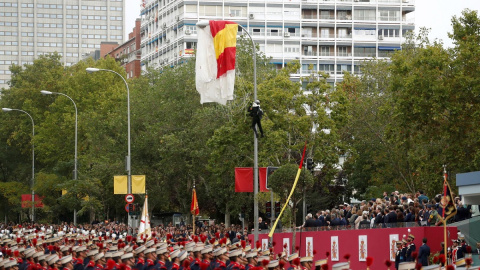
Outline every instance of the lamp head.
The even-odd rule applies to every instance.
[[[51,91],[43,90],[39,91],[42,93],[40,94],[46,95],[50,95],[53,93]]]
[[[95,68],[86,68],[86,71],[89,73],[97,72],[101,69]]]
[[[2,111],[7,112],[9,112],[13,110],[10,108],[2,108]]]
[[[201,28],[204,28],[209,25],[209,21],[207,20],[202,20],[198,22],[197,23],[196,25]]]

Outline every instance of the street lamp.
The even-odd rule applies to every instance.
[[[35,168],[34,170],[35,164],[35,153],[34,149],[35,149],[33,140],[35,135],[35,126],[34,121],[31,115],[25,111],[24,110],[8,108],[2,108],[2,111],[6,112],[17,111],[22,112],[28,115],[30,118],[32,122],[32,177],[31,181],[32,197],[32,214],[31,219],[33,224],[35,220],[35,199],[34,184]]]
[[[130,110],[130,100],[129,87],[126,80],[125,79],[122,75],[115,71],[106,69],[93,68],[89,67],[91,68],[86,68],[86,72],[91,73],[100,71],[104,71],[113,73],[121,77],[125,84],[127,91],[127,138],[128,150],[126,158],[127,183],[127,193],[130,194],[132,193],[132,189],[131,168],[131,134],[130,129],[131,131]],[[133,229],[133,227],[132,220],[130,215],[128,215],[128,226],[132,226]]]
[[[256,242],[258,239],[259,224],[258,221],[259,216],[258,203],[259,178],[258,171],[258,140],[254,132],[254,192],[254,241]],[[238,24],[244,31],[250,39],[252,44],[253,64],[254,86],[254,100],[257,100],[257,83],[256,60],[256,48],[255,43],[252,37],[246,28],[239,24]],[[209,20],[203,20],[195,24],[199,27],[204,28],[209,25]]]
[[[75,110],[75,140],[74,161],[74,169],[73,176],[74,180],[78,180],[78,172],[77,168],[78,164],[77,152],[78,146],[77,148],[78,142],[78,114],[77,107],[75,102],[72,98],[65,94],[64,93],[47,91],[45,90],[40,90],[41,94],[46,95],[53,95],[51,94],[61,95],[66,97],[71,100],[74,106]],[[76,227],[77,223],[77,211],[78,210],[74,209],[74,224]]]

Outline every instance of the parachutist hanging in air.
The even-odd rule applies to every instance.
[[[253,130],[255,134],[256,138],[258,138],[258,134],[256,128],[257,124],[261,134],[261,137],[264,137],[264,133],[262,128],[261,121],[263,115],[263,111],[260,107],[260,101],[256,100],[248,109],[249,116],[252,117],[252,122],[251,127]]]

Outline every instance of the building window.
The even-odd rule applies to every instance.
[[[338,49],[338,56],[344,56],[342,57],[348,56],[347,47],[345,46],[339,46]]]

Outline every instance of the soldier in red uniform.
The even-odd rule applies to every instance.
[[[158,258],[157,263],[155,266],[155,269],[158,270],[167,270],[166,261],[168,258],[168,252],[166,246],[162,246],[156,250],[157,258]]]
[[[119,267],[118,269],[125,268],[125,270],[131,270],[135,263],[135,259],[134,258],[133,253],[129,252],[121,256],[121,259],[122,263]]]
[[[104,270],[105,266],[106,266],[106,262],[105,258],[104,253],[98,253],[98,254],[94,256],[95,264],[95,266],[94,270]]]
[[[258,263],[257,258],[258,260],[258,255],[256,251],[252,251],[248,253],[247,252],[246,257],[248,261],[248,263],[245,268],[247,270],[249,270],[251,268],[256,267]]]
[[[178,249],[170,253],[170,258],[172,262],[171,268],[168,270],[179,270],[180,268],[180,260],[179,258],[180,250]]]
[[[73,268],[72,259],[73,259],[71,255],[69,255],[61,258],[59,262],[60,268],[60,270],[73,270]]]

